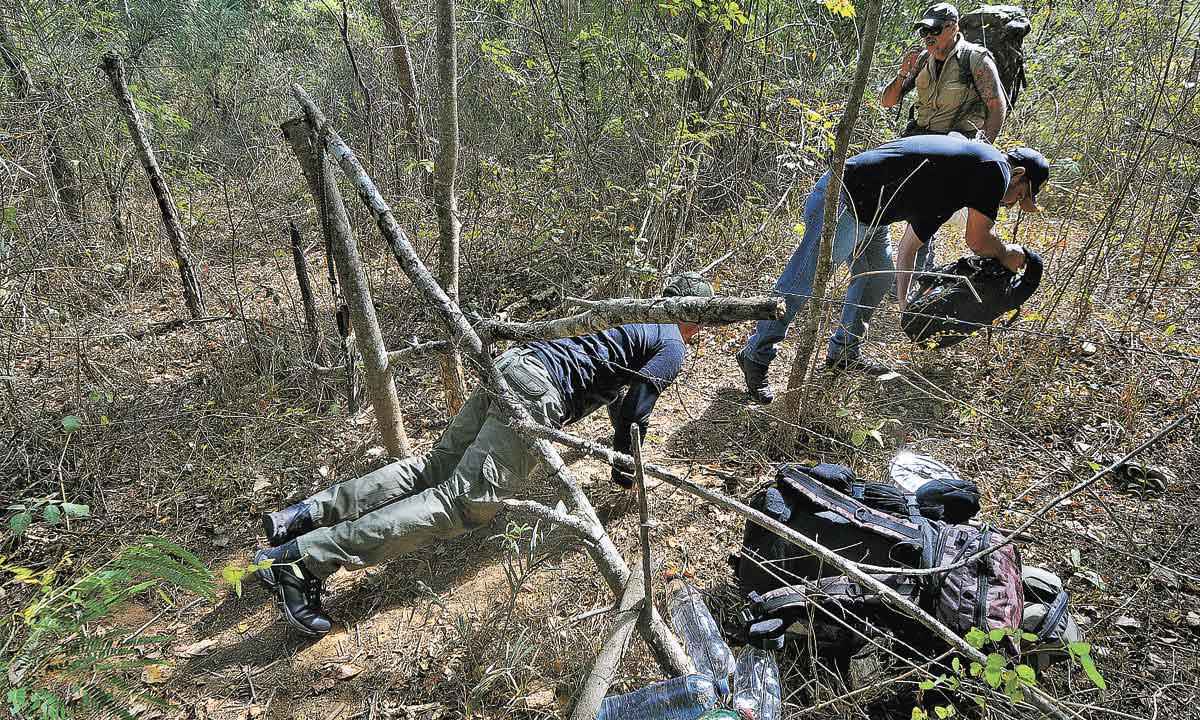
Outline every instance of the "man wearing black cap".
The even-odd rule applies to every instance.
[[[995,60],[986,48],[966,41],[958,30],[959,13],[953,4],[942,2],[930,6],[912,25],[921,42],[905,54],[898,73],[881,94],[881,107],[890,108],[899,104],[907,93],[916,88],[917,99],[903,135],[958,133],[969,139],[982,139],[995,143],[1007,116],[1008,104]],[[936,263],[932,237],[918,248],[916,267],[928,271]],[[911,240],[911,230],[907,227],[903,238]]]
[[[257,571],[258,578],[274,590],[289,624],[303,634],[316,637],[329,632],[332,622],[320,607],[324,579],[340,568],[358,569],[378,564],[489,523],[505,499],[513,496],[538,464],[484,387],[473,393],[429,453],[396,461],[363,476],[342,482],[283,510],[262,515],[263,528],[271,548],[259,551],[253,561],[274,565]],[[645,436],[649,418],[660,394],[679,374],[688,344],[700,328],[694,323],[631,324],[588,335],[522,344],[507,351],[495,363],[508,385],[536,422],[556,429],[580,420],[606,404],[614,427],[614,449],[628,454],[631,446],[630,424],[637,423]],[[662,292],[662,296],[712,297],[714,288],[694,272],[674,276]],[[614,467],[611,479],[625,488],[633,486],[632,478]]]
[[[834,263],[849,263],[852,275],[842,310],[841,322],[828,344],[826,366],[833,369],[880,374],[888,370],[864,357],[861,348],[873,313],[890,283],[893,265],[886,248],[888,225],[906,220],[913,228],[911,239],[906,237],[897,254],[896,278],[903,304],[918,243],[923,243],[960,208],[968,208],[966,243],[976,254],[996,258],[1014,272],[1025,266],[1025,252],[1020,246],[1006,244],[996,235],[994,225],[1001,205],[1008,207],[1019,203],[1024,210],[1036,211],[1035,195],[1049,176],[1048,162],[1040,153],[1025,147],[1002,153],[991,145],[952,136],[922,135],[896,140],[853,157],[846,161],[843,193],[832,250]],[[826,190],[830,173],[824,174],[805,203],[805,234],[775,286],[775,292],[785,297],[786,313],[780,320],[760,321],[748,342],[737,355],[752,400],[767,403],[773,398],[766,372],[795,315],[811,295],[822,231]]]
[[[997,66],[987,48],[966,41],[958,30],[959,13],[953,5],[943,2],[930,6],[913,25],[921,41],[920,46],[909,50],[902,59],[899,72],[881,95],[881,105],[885,108],[896,106],[909,91],[917,89],[915,116],[904,134],[942,134],[955,131],[971,139],[981,137],[992,143],[996,140],[1007,116],[1008,106]]]

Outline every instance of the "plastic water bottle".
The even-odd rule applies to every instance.
[[[725,641],[718,625],[703,601],[702,596],[696,588],[680,580],[673,580],[667,587],[668,598],[667,602],[671,623],[683,643],[685,651],[696,666],[697,672],[711,679],[720,697],[725,698],[730,692],[730,678],[736,667],[734,656]]]
[[[597,720],[695,720],[717,705],[718,697],[712,681],[698,673],[654,683],[628,694],[606,697],[601,705]]]
[[[778,720],[781,714],[782,694],[779,669],[773,651],[747,645],[738,655],[734,677],[732,705],[745,720]]]

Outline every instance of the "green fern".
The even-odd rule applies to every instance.
[[[110,560],[67,583],[56,584],[53,572],[35,574],[27,569],[9,566],[0,558],[0,584],[38,585],[39,591],[22,611],[0,621],[0,632],[9,639],[0,649],[0,669],[11,687],[3,699],[13,716],[41,720],[70,720],[78,710],[97,710],[107,717],[133,718],[125,706],[135,699],[162,706],[164,702],[131,686],[126,679],[154,662],[145,659],[149,651],[168,642],[167,636],[129,637],[128,630],[102,629],[98,624],[131,599],[153,592],[168,601],[168,592],[193,593],[212,600],[215,596],[215,581],[209,570],[193,553],[163,538],[146,537],[127,547]]]

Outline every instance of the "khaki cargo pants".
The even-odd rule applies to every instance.
[[[297,539],[306,567],[318,577],[327,577],[341,567],[355,569],[379,564],[437,541],[452,538],[489,523],[505,498],[511,497],[537,465],[537,459],[529,453],[485,388],[481,387],[474,392],[431,451],[421,456],[403,459],[365,475],[333,486],[306,500],[317,528]],[[560,394],[540,361],[528,349],[515,348],[504,353],[496,363],[504,378],[537,422],[560,428],[565,414]]]

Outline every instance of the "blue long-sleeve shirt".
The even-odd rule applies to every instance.
[[[660,394],[680,373],[685,353],[685,344],[675,324],[627,324],[598,333],[549,341],[537,341],[527,345],[543,364],[563,398],[566,414],[564,425],[576,422],[600,407],[614,403],[624,388],[629,388],[618,406],[609,409],[614,426],[614,449],[625,453],[631,449],[630,424],[636,422],[645,437],[650,415]]]

